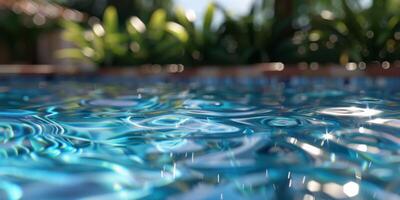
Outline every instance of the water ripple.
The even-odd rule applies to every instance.
[[[400,150],[400,109],[398,79],[384,79],[385,85],[378,84],[382,79],[359,78],[351,79],[332,79],[295,77],[291,79],[267,77],[251,78],[188,78],[172,80],[165,77],[154,77],[131,79],[108,77],[94,78],[91,82],[77,78],[59,78],[49,81],[39,78],[3,81],[0,91],[0,199],[213,199],[390,199],[400,199]]]

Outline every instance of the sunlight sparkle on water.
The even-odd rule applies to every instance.
[[[343,186],[343,192],[349,197],[353,197],[358,195],[359,191],[359,185],[357,183],[353,182],[349,182],[344,185]]]
[[[360,117],[369,117],[383,113],[381,112],[383,111],[368,108],[348,107],[335,107],[333,108],[328,108],[320,110],[319,112],[322,114],[337,116]]]
[[[61,193],[72,199],[166,199],[199,200],[218,199],[241,200],[264,199],[302,199],[306,200],[358,198],[379,200],[400,199],[399,185],[400,171],[398,164],[400,138],[399,134],[400,88],[400,79],[384,78],[385,84],[378,84],[383,79],[358,78],[334,79],[295,77],[291,78],[267,77],[182,77],[175,79],[163,76],[126,78],[109,76],[85,78],[58,77],[53,80],[38,77],[19,79],[12,77],[3,78],[0,90],[0,199],[59,199]],[[142,26],[132,19],[135,26]]]

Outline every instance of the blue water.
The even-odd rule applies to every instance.
[[[0,77],[0,199],[170,199],[196,200],[277,199],[311,200],[316,199],[400,199],[400,79],[380,78],[287,78],[270,77],[204,78],[197,77],[172,79],[166,76],[145,77],[82,77],[76,78]]]

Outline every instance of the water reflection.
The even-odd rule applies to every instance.
[[[337,116],[360,117],[369,117],[380,114],[382,111],[374,109],[367,108],[349,107],[335,107],[333,108],[328,108],[320,110],[319,112],[322,114]]]
[[[343,192],[349,197],[353,197],[358,195],[359,191],[359,185],[357,183],[353,182],[349,182],[344,185],[343,186]]]
[[[4,78],[0,98],[0,199],[195,199],[344,199],[348,198],[369,199],[400,199],[399,168],[399,95],[398,87],[399,79],[386,79],[382,87],[375,83],[381,81],[367,78],[342,79],[302,78],[282,79],[271,77],[245,78],[186,78],[172,81],[164,77],[153,77],[142,79],[104,77],[90,81],[59,78],[49,82],[39,77],[25,80],[13,80]]]
[[[389,119],[377,118],[375,119],[374,119],[367,121],[369,123],[379,125],[385,126],[393,128],[400,128],[400,120],[396,119]]]

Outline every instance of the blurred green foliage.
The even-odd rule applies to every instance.
[[[372,1],[372,5],[364,10],[363,6],[355,1],[340,0],[335,2],[336,5],[328,5],[329,10],[323,10],[316,13],[310,14],[311,18],[310,28],[304,31],[297,32],[294,37],[297,43],[301,43],[298,48],[298,52],[300,56],[299,60],[322,62],[338,62],[342,63],[353,62],[394,61],[400,58],[400,18],[399,1],[384,0]],[[337,7],[336,9],[331,9]]]
[[[298,0],[256,0],[247,14],[240,16],[233,15],[225,8],[216,3],[209,4],[205,11],[204,17],[195,22],[193,15],[189,11],[174,7],[172,0],[124,0],[120,1],[110,0],[48,0],[70,8],[77,9],[86,14],[86,21],[81,23],[62,20],[58,23],[64,30],[63,37],[74,44],[74,48],[65,48],[55,54],[59,57],[94,63],[99,66],[120,66],[150,64],[183,64],[191,66],[206,65],[224,65],[247,64],[263,62],[283,62],[287,63],[310,62],[333,63],[388,61],[397,61],[400,56],[400,0],[379,0],[374,1],[356,0],[317,0],[302,1]],[[7,44],[12,51],[12,56],[21,57],[28,55],[19,50],[28,48],[26,44],[33,43],[39,34],[49,28],[45,26],[29,26],[25,16],[6,10],[0,12],[0,40]],[[217,16],[223,15],[222,22]]]
[[[87,28],[83,25],[64,23],[66,39],[76,44],[77,48],[73,49],[66,49],[58,53],[58,56],[83,59],[93,62],[101,66],[108,65],[136,65],[153,63],[160,64],[179,63],[189,65],[209,65],[216,64],[221,65],[244,64],[261,62],[278,61],[290,63],[303,62],[340,63],[352,62],[393,61],[399,58],[400,20],[399,9],[392,9],[397,0],[387,0],[373,1],[369,7],[363,8],[359,1],[334,1],[302,2],[294,1],[290,7],[295,7],[294,11],[285,16],[285,13],[278,13],[273,1],[263,0],[256,0],[248,14],[239,17],[233,16],[224,8],[214,3],[208,5],[201,25],[195,24],[189,13],[181,9],[160,8],[154,11],[149,18],[135,16],[123,22],[119,21],[114,7],[110,7],[106,10],[102,21]],[[223,23],[215,24],[215,12],[223,13],[224,18]]]
[[[118,20],[115,7],[108,7],[104,13],[102,21],[88,26],[65,22],[65,39],[74,43],[77,48],[63,50],[57,53],[59,57],[84,59],[96,63],[101,66],[106,65],[136,65],[153,63],[154,64],[166,64],[177,63],[189,65],[208,65],[213,64],[226,65],[262,62],[281,59],[292,48],[290,34],[283,34],[287,29],[291,27],[290,20],[278,22],[272,16],[267,19],[263,16],[269,7],[264,1],[258,1],[253,6],[248,15],[237,18],[233,16],[222,7],[214,3],[208,5],[201,25],[195,24],[193,17],[185,10],[176,8],[171,11],[160,9],[154,11],[147,21],[137,16],[130,17],[122,27],[117,25],[122,23]],[[223,13],[224,21],[219,24],[215,24],[215,12]]]
[[[64,38],[69,41],[73,41],[77,48],[63,49],[56,54],[61,57],[68,58],[85,59],[96,63],[100,65],[122,65],[143,64],[148,63],[151,58],[156,58],[154,63],[162,63],[162,64],[179,62],[179,60],[173,60],[182,56],[185,45],[188,41],[189,37],[184,27],[175,22],[167,20],[167,13],[162,9],[157,10],[153,13],[148,22],[144,23],[140,18],[136,17],[130,18],[122,30],[118,27],[119,22],[117,12],[114,7],[108,7],[104,14],[102,23],[95,23],[88,30],[77,24],[65,21],[63,25],[65,27]]]

